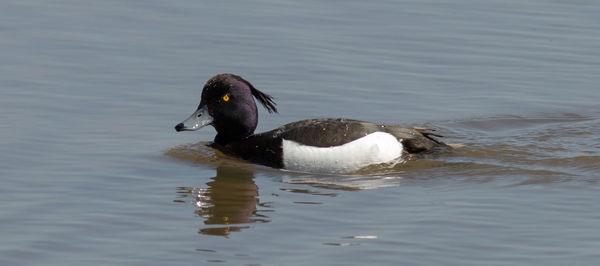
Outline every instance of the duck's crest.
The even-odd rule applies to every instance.
[[[231,75],[233,76],[237,79],[245,83],[250,87],[252,94],[265,108],[269,113],[278,112],[276,106],[275,108],[276,103],[274,102],[273,97],[256,89],[251,83],[241,77],[236,75]]]

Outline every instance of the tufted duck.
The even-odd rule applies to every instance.
[[[353,172],[369,165],[388,162],[399,158],[403,155],[432,152],[449,146],[433,137],[441,137],[425,129],[376,124],[362,121],[338,118],[334,119],[311,119],[290,123],[270,131],[254,134],[258,119],[257,107],[254,100],[255,97],[269,112],[278,112],[272,97],[256,89],[252,84],[241,77],[233,74],[219,74],[208,80],[203,89],[200,103],[196,111],[188,118],[175,126],[175,131],[196,130],[211,124],[218,132],[211,146],[225,153],[256,163],[276,168],[308,172],[343,173]]]

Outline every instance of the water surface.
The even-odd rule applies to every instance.
[[[351,265],[566,265],[595,265],[600,259],[600,208],[598,203],[600,171],[600,89],[600,4],[595,1],[559,2],[535,1],[373,1],[368,2],[276,1],[240,2],[168,1],[44,1],[27,0],[0,3],[0,201],[0,265]],[[351,176],[304,174],[276,170],[227,157],[205,146],[216,134],[210,127],[197,132],[175,133],[172,127],[196,108],[203,83],[214,74],[226,72],[242,75],[259,89],[276,97],[280,114],[273,115],[261,110],[258,132],[297,120],[321,117],[344,117],[383,123],[436,128],[446,142],[466,144],[461,149],[406,163],[371,167]]]

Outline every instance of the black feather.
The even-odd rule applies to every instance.
[[[278,112],[276,106],[275,108],[276,103],[274,102],[273,97],[256,89],[251,83],[239,76],[235,75],[232,76],[234,76],[245,83],[250,87],[252,94],[265,108],[269,113]]]

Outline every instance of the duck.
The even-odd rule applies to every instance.
[[[310,119],[289,123],[269,131],[258,133],[254,132],[258,123],[258,111],[255,99],[270,113],[278,113],[273,97],[255,88],[250,82],[235,74],[226,73],[216,75],[209,79],[203,87],[200,102],[195,112],[173,128],[178,132],[198,130],[209,125],[213,126],[217,133],[213,141],[208,145],[228,155],[240,158],[249,162],[283,170],[314,173],[352,173],[369,166],[392,162],[418,154],[432,153],[451,147],[435,137],[443,137],[433,133],[432,129],[381,124],[342,118],[324,118]]]

